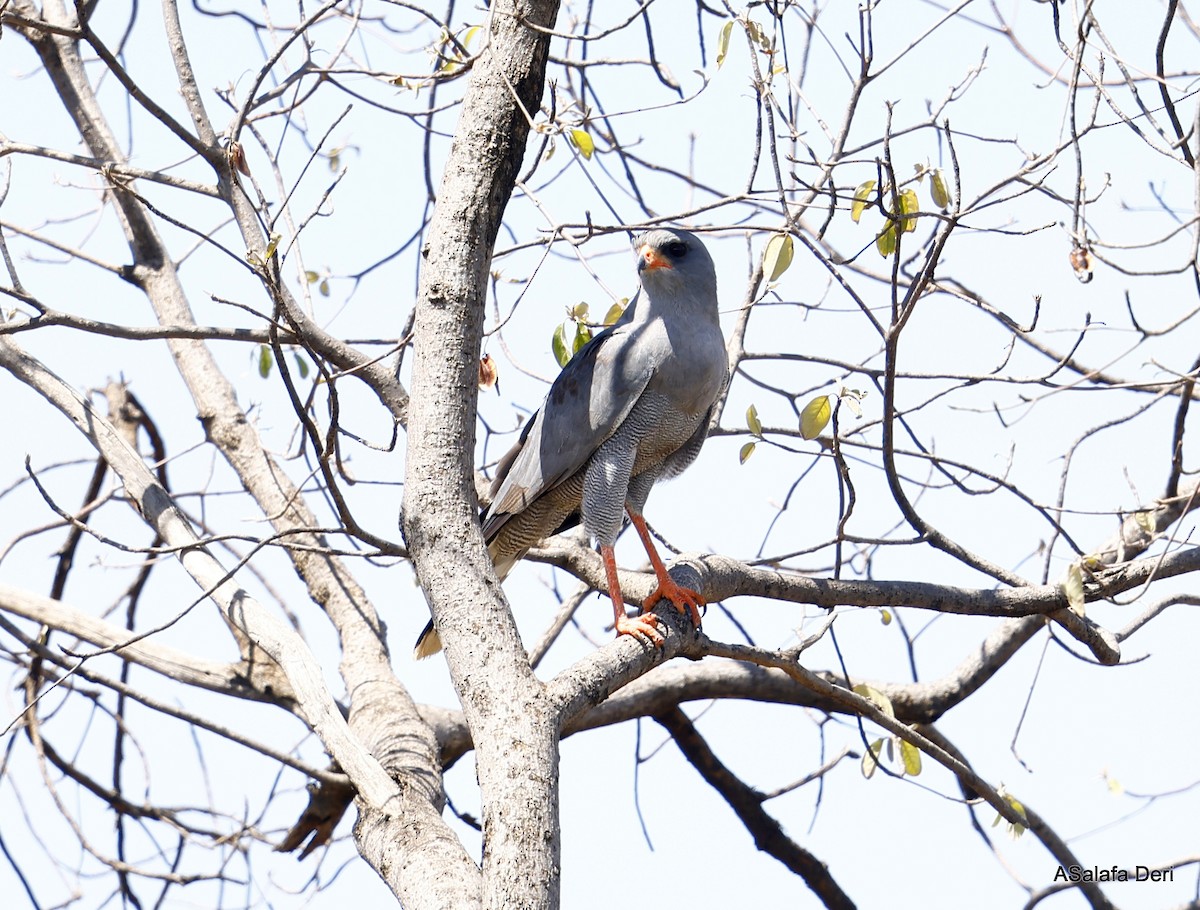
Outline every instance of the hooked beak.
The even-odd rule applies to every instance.
[[[669,260],[662,254],[646,243],[639,251],[638,260],[638,271],[640,272],[661,269],[672,269],[673,267]]]

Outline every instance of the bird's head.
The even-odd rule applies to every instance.
[[[642,285],[652,298],[662,292],[673,295],[683,292],[702,297],[715,296],[715,268],[707,250],[695,235],[682,230],[659,228],[644,233],[634,240],[638,258],[638,270]]]

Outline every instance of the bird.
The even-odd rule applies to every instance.
[[[543,405],[525,425],[516,443],[499,461],[491,489],[491,502],[481,517],[482,531],[501,581],[532,546],[581,522],[590,539],[598,544],[613,608],[615,630],[661,648],[666,641],[651,610],[663,598],[699,626],[702,594],[674,583],[655,547],[642,512],[654,483],[680,475],[697,457],[706,438],[713,411],[729,380],[728,361],[720,325],[715,265],[699,238],[685,230],[656,227],[634,238],[641,289],[619,320],[592,338],[569,361],[552,384]],[[626,512],[647,551],[658,585],[644,602],[640,616],[628,617],[618,579],[614,548]],[[413,656],[420,660],[442,649],[432,619],[417,641]]]

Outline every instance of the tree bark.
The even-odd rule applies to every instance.
[[[543,92],[549,35],[524,23],[548,28],[555,20],[558,4],[552,0],[512,1],[492,4],[484,48],[475,62],[429,228],[416,309],[403,526],[410,553],[441,633],[452,678],[476,745],[484,834],[482,902],[488,908],[554,908],[559,902],[558,728],[542,685],[533,675],[480,534],[473,478],[478,367],[488,275],[494,242],[524,156],[526,140]]]

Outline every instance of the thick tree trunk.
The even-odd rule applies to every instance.
[[[549,36],[524,24],[551,26],[559,5],[551,0],[515,1],[493,3],[483,51],[476,59],[430,227],[417,301],[403,527],[415,566],[438,621],[450,670],[474,738],[483,809],[484,841],[482,900],[486,908],[554,908],[559,900],[558,731],[550,704],[530,668],[480,535],[473,483],[477,374],[488,272],[495,238],[523,159],[530,123],[538,111],[544,85]]]

